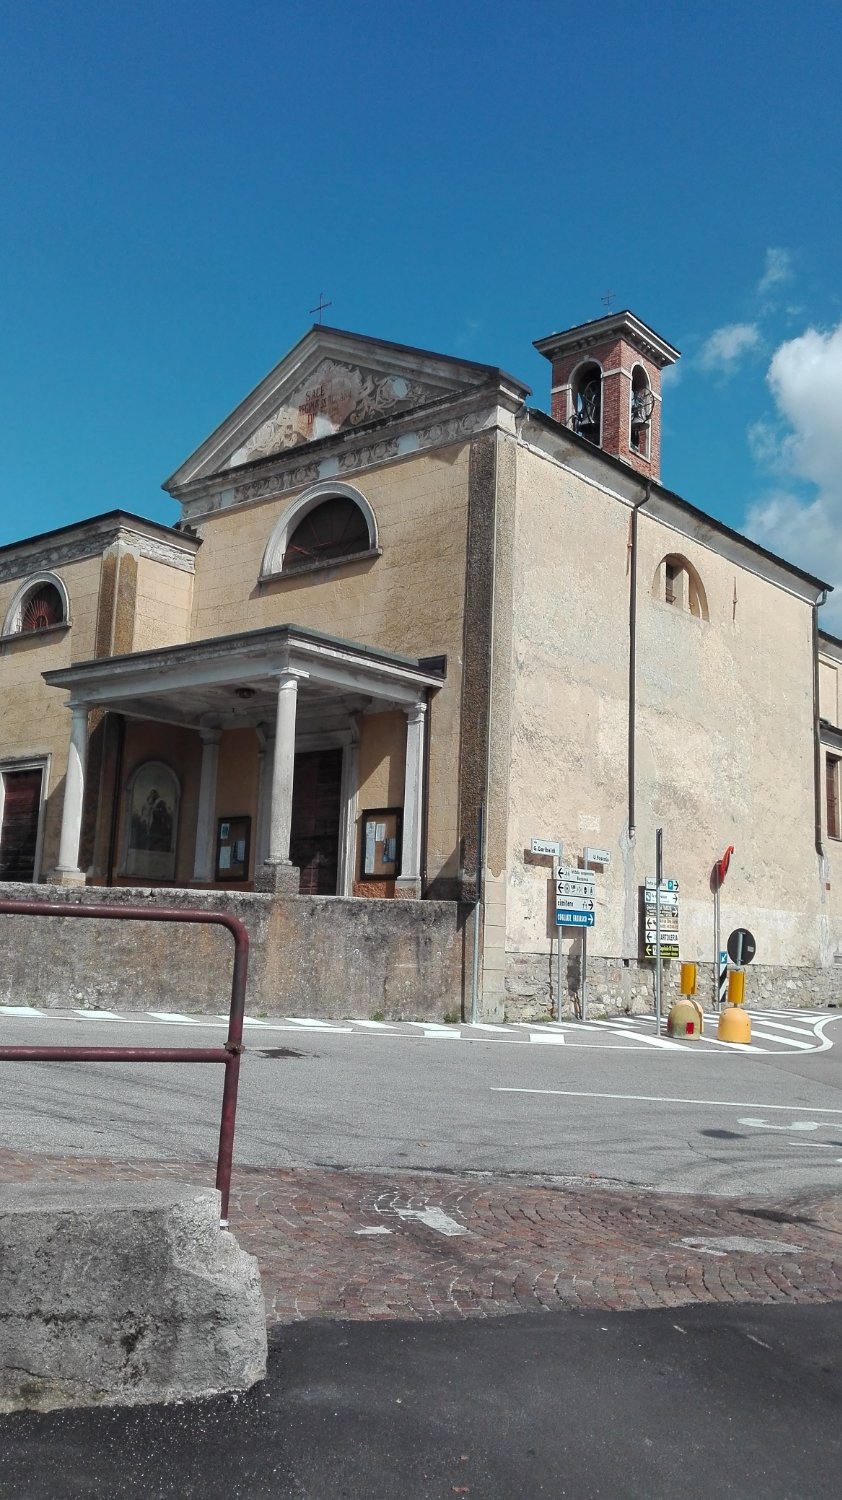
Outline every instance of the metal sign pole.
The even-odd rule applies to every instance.
[[[713,1003],[714,1011],[718,1010],[720,994],[720,881],[718,870],[715,878],[714,901],[714,955],[713,978]]]
[[[587,928],[583,928],[582,935],[582,963],[581,986],[581,1019],[586,1021],[587,1013]]]
[[[660,918],[661,888],[663,864],[662,858],[663,844],[663,831],[660,827],[656,832],[656,898],[655,902],[656,934],[655,981],[655,1003],[656,1033],[660,1036],[661,1026],[661,995],[662,983],[661,960],[661,923]]]
[[[557,924],[556,930],[557,934],[556,969],[556,1018],[560,1023],[562,1016],[561,977],[562,973],[561,952],[562,930],[561,925]]]

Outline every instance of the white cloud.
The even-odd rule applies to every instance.
[[[767,377],[782,425],[777,433],[770,422],[756,423],[749,434],[754,457],[816,487],[815,497],[806,501],[787,490],[777,490],[748,510],[745,527],[759,542],[835,585],[840,595],[837,603],[833,596],[821,619],[833,630],[842,628],[842,323],[827,333],[812,328],[781,345],[773,356]]]
[[[764,271],[757,287],[758,294],[763,295],[774,287],[786,282],[791,279],[793,272],[793,257],[789,250],[779,247],[771,247],[766,250]]]
[[[756,324],[742,323],[735,323],[722,326],[713,332],[702,346],[697,357],[700,367],[708,372],[729,375],[734,373],[743,357],[760,344],[760,331]]]

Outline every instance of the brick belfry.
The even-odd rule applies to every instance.
[[[552,364],[551,417],[656,481],[660,478],[661,371],[678,360],[679,352],[627,309],[537,340],[534,345]]]

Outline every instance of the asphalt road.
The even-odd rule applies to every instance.
[[[842,1179],[842,1027],[834,1023],[841,1042],[825,1051],[787,1055],[681,1051],[601,1045],[561,1046],[503,1045],[497,1038],[465,1044],[394,1035],[296,1032],[251,1034],[242,1073],[235,1159],[244,1165],[413,1168],[580,1177],[687,1192],[784,1194],[838,1188]],[[0,1110],[3,1144],[11,1150],[196,1161],[215,1159],[222,1069],[196,1065],[6,1064]],[[219,1045],[220,1030],[153,1026],[107,1022],[28,1021],[3,1018],[2,1039],[8,1043]]]
[[[180,1406],[17,1415],[0,1419],[3,1451],[0,1491],[3,1500],[53,1500],[57,1496],[95,1500],[251,1500],[293,1496],[300,1500],[436,1500],[518,1500],[536,1496],[577,1500],[836,1500],[839,1494],[842,1304],[823,1306],[702,1306],[636,1313],[560,1313],[452,1323],[304,1323],[282,1330],[275,1343],[267,1381],[245,1396]]]

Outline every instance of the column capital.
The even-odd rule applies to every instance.
[[[203,745],[216,745],[220,743],[222,735],[222,730],[219,726],[205,725],[200,725],[198,731]]]
[[[408,723],[413,724],[423,723],[427,712],[427,703],[423,701],[410,705],[406,706],[404,710]]]

